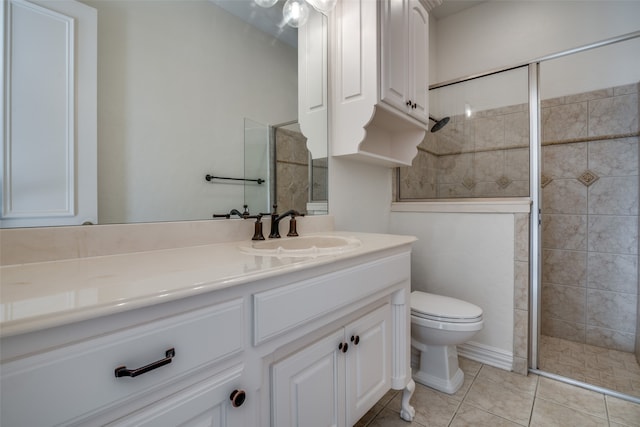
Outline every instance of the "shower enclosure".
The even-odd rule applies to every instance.
[[[634,39],[545,61],[540,64],[542,167],[542,225],[541,236],[542,270],[539,369],[640,398],[640,371],[635,355],[638,308],[638,168],[640,63],[637,58],[640,47],[640,39]]]
[[[530,368],[540,373],[640,401],[640,326],[638,322],[638,246],[639,138],[640,33],[555,55],[505,70],[432,86],[430,93],[430,111],[436,121],[449,116],[449,121],[434,132],[428,132],[411,167],[398,169],[396,192],[399,201],[472,198],[529,197],[533,200],[530,251],[520,251],[516,242],[515,265],[515,294],[526,297],[515,299],[516,329],[518,312],[530,314]],[[520,289],[527,270],[531,271],[529,293]]]

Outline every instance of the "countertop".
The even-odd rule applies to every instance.
[[[343,253],[308,257],[264,256],[243,253],[238,247],[250,245],[250,241],[242,241],[104,256],[6,266],[0,267],[0,336],[10,336],[116,313],[209,292],[280,275],[409,244],[417,239],[411,236],[346,232],[324,232],[317,235],[351,237],[362,242],[359,247]]]

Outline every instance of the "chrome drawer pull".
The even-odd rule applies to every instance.
[[[123,377],[127,376],[131,377],[135,377],[170,363],[172,362],[172,359],[175,355],[175,349],[170,347],[165,354],[165,358],[154,362],[150,364],[137,369],[127,369],[125,366],[121,366],[115,369],[115,377]]]

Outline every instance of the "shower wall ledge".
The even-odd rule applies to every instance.
[[[433,212],[460,213],[530,213],[532,200],[528,197],[519,197],[517,198],[477,198],[443,199],[413,202],[397,202],[391,204],[391,212],[416,212],[429,213]]]

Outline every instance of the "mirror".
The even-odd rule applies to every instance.
[[[297,31],[288,27],[280,27],[282,1],[269,9],[260,8],[251,0],[79,0],[98,11],[98,59],[97,82],[98,116],[98,220],[100,224],[211,219],[213,213],[225,213],[253,202],[254,195],[242,181],[205,180],[205,175],[245,178],[245,156],[257,160],[246,148],[246,123],[263,124],[267,127],[298,120],[298,64]],[[241,20],[221,6],[242,5],[246,16]],[[276,22],[274,35],[257,28],[258,22]],[[252,214],[265,208],[250,207]],[[268,155],[261,160],[273,163]],[[326,76],[326,70],[321,70],[319,75]]]

